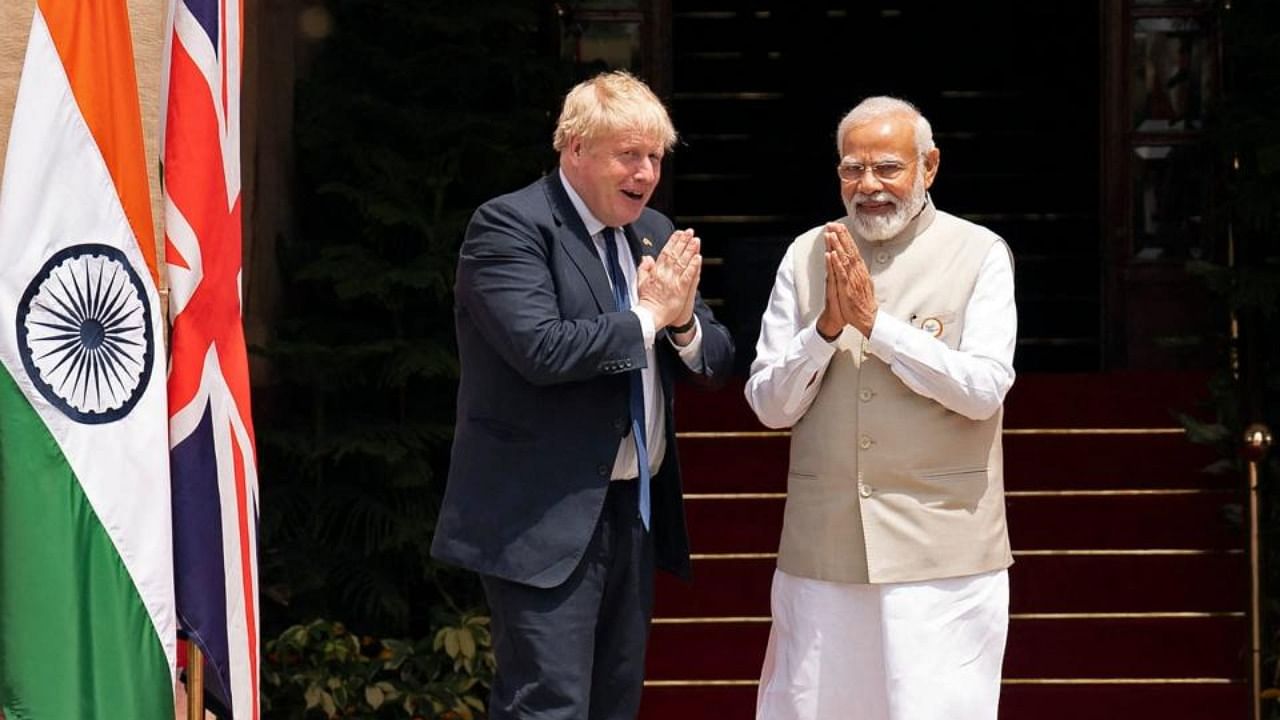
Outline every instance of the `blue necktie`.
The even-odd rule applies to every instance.
[[[632,434],[636,443],[639,486],[639,504],[640,516],[646,530],[650,527],[651,508],[650,503],[650,483],[651,477],[647,449],[642,376],[640,370],[634,370],[629,373],[630,377],[630,396],[629,400]],[[602,232],[606,254],[608,270],[612,283],[615,302],[618,311],[623,312],[631,310],[631,306],[627,283],[620,264],[615,239],[616,228],[606,227]]]

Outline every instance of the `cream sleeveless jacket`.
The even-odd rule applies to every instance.
[[[1013,562],[1006,528],[1001,449],[1002,410],[987,420],[973,421],[904,386],[885,363],[868,352],[869,342],[850,326],[845,328],[812,406],[792,430],[787,499],[778,561],[780,570],[795,576],[846,583],[896,583],[961,576],[1008,567]],[[985,256],[1000,239],[990,231],[928,206],[899,236],[881,243],[855,240],[871,274],[881,310],[933,334],[954,350],[965,330],[964,312]],[[803,325],[813,322],[824,307],[825,246],[819,226],[796,238],[792,251],[797,297]]]

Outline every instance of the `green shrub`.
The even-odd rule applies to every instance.
[[[359,637],[339,622],[320,620],[290,627],[265,646],[263,705],[271,717],[304,720],[315,718],[361,720],[430,720],[471,720],[485,717],[485,700],[494,667],[487,616],[456,616],[451,623],[442,625],[432,637],[415,640]]]

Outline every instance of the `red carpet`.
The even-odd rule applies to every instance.
[[[1166,720],[1243,717],[1247,712],[1247,564],[1243,529],[1239,525],[1240,479],[1203,473],[1214,454],[1174,433],[1174,412],[1198,412],[1206,378],[1182,373],[1021,376],[1007,402],[1005,449],[1010,531],[1017,561],[1011,571],[1012,618],[1000,717],[1004,720],[1155,718]],[[692,585],[660,575],[641,717],[645,720],[716,717],[725,720],[753,717],[755,686],[768,632],[768,598],[784,498],[788,438],[764,435],[742,399],[740,386],[715,393],[682,387],[677,403],[695,574]]]

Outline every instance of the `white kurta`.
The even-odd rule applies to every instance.
[[[775,570],[772,594],[773,623],[758,693],[757,720],[996,720],[1001,668],[1008,628],[1008,570],[998,570],[984,574],[922,582],[874,585],[834,583],[791,576]]]
[[[759,692],[757,720],[994,720],[998,703],[1000,674],[1008,623],[1008,570],[977,575],[920,582],[873,585],[832,583],[775,572],[772,599],[773,624]],[[1012,264],[1004,244],[995,244],[985,258],[965,310],[966,326],[957,348],[952,350],[929,333],[881,311],[876,317],[868,349],[911,389],[970,419],[985,419],[997,412],[1014,380],[1013,360],[1017,325]],[[813,323],[802,325],[795,289],[794,264],[790,249],[780,264],[745,393],[748,402],[765,425],[781,429],[795,424],[811,406],[836,347],[820,338]]]

